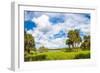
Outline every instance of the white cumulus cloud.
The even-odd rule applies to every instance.
[[[35,39],[37,49],[38,48],[42,46],[44,46],[48,48],[59,48],[66,47],[65,41],[67,38],[68,37],[64,38],[66,37],[60,38],[51,39],[49,38],[54,36],[52,35],[59,33],[59,31],[64,30],[65,33],[67,34],[68,31],[74,29],[79,29],[83,32],[87,34],[89,34],[90,30],[90,23],[88,23],[89,21],[90,20],[81,15],[73,14],[65,14],[65,19],[67,19],[63,22],[65,23],[58,23],[55,25],[51,25],[53,24],[49,21],[50,17],[50,14],[48,13],[49,14],[43,13],[45,14],[42,14],[39,16],[35,18],[35,17],[31,20],[37,24],[35,30],[28,30],[27,33],[32,34],[32,35]],[[56,14],[51,14],[52,17],[54,15],[57,16]],[[84,22],[88,21],[87,22],[87,23]]]

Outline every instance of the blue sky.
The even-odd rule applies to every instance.
[[[25,29],[27,33],[32,34],[32,35],[35,39],[36,48],[38,48],[42,46],[49,48],[63,48],[68,46],[65,43],[66,38],[67,40],[67,34],[69,30],[78,29],[80,30],[80,33],[81,37],[85,35],[89,35],[90,33],[90,23],[91,25],[90,20],[91,18],[89,13],[61,13],[57,12],[59,13],[51,12],[44,12],[28,11],[24,11],[24,29]]]

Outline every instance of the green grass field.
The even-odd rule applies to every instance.
[[[47,52],[39,53],[31,54],[27,54],[24,58],[25,61],[39,61],[52,60],[66,60],[79,59],[89,59],[90,57],[90,50],[86,50],[88,51],[84,51],[70,52],[64,52],[60,51],[56,52]]]

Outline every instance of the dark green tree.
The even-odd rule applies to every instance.
[[[90,48],[90,36],[84,36],[83,43],[82,41],[81,48],[84,50],[89,50]]]
[[[71,42],[72,48],[74,48],[75,36],[75,32],[72,30],[71,29],[68,33],[68,36],[69,40],[67,41]]]
[[[70,46],[74,43],[69,39],[66,40],[66,46],[67,44],[70,49],[72,47]]]
[[[74,31],[75,33],[75,40],[73,41],[75,41],[74,45],[76,46],[74,47],[81,47],[79,45],[82,41],[81,37],[80,36],[80,30],[75,29]]]
[[[80,31],[76,29],[74,30],[70,30],[68,33],[68,40],[66,42],[67,45],[71,45],[73,47],[71,48],[80,47],[78,46],[82,40],[81,39],[80,35]]]
[[[33,37],[31,34],[27,34],[25,30],[24,33],[24,46],[25,52],[26,50],[29,54],[31,50],[32,50],[36,51],[34,38]]]

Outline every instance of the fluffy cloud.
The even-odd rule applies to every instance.
[[[65,43],[65,41],[67,38],[67,32],[72,29],[80,29],[81,32],[85,34],[90,34],[90,19],[85,16],[85,14],[76,14],[72,13],[74,14],[70,13],[72,14],[68,13],[67,15],[67,13],[62,15],[63,16],[65,17],[63,17],[64,21],[62,22],[58,22],[58,21],[57,19],[57,23],[54,22],[54,23],[51,21],[49,20],[53,18],[54,19],[55,17],[59,18],[61,15],[62,14],[58,13],[57,14],[55,13],[40,13],[37,18],[36,16],[35,18],[36,14],[31,20],[38,25],[36,25],[37,27],[33,30],[28,30],[27,33],[32,34],[33,37],[35,37],[36,48],[38,48],[42,46],[44,46],[48,48],[60,48],[67,47]],[[61,37],[64,35],[66,37]],[[60,35],[59,36],[59,37],[56,36]]]
[[[35,37],[36,47],[39,48],[39,47],[44,45],[45,47],[52,48],[56,48],[65,47],[66,46],[64,40],[66,39],[64,38],[60,38],[54,39],[54,34],[60,33],[58,32],[61,31],[63,27],[63,25],[62,24],[52,25],[49,20],[49,16],[45,15],[41,15],[41,16],[37,18],[33,18],[33,20],[31,20],[37,24],[37,27],[34,31],[32,30],[27,31],[27,33],[32,34],[33,37]],[[53,40],[51,40],[52,37]]]
[[[41,16],[37,18],[33,18],[33,20],[31,20],[37,24],[38,31],[39,30],[45,33],[49,31],[50,30],[52,30],[52,26],[50,22],[49,21],[49,17],[46,15],[41,15]]]

